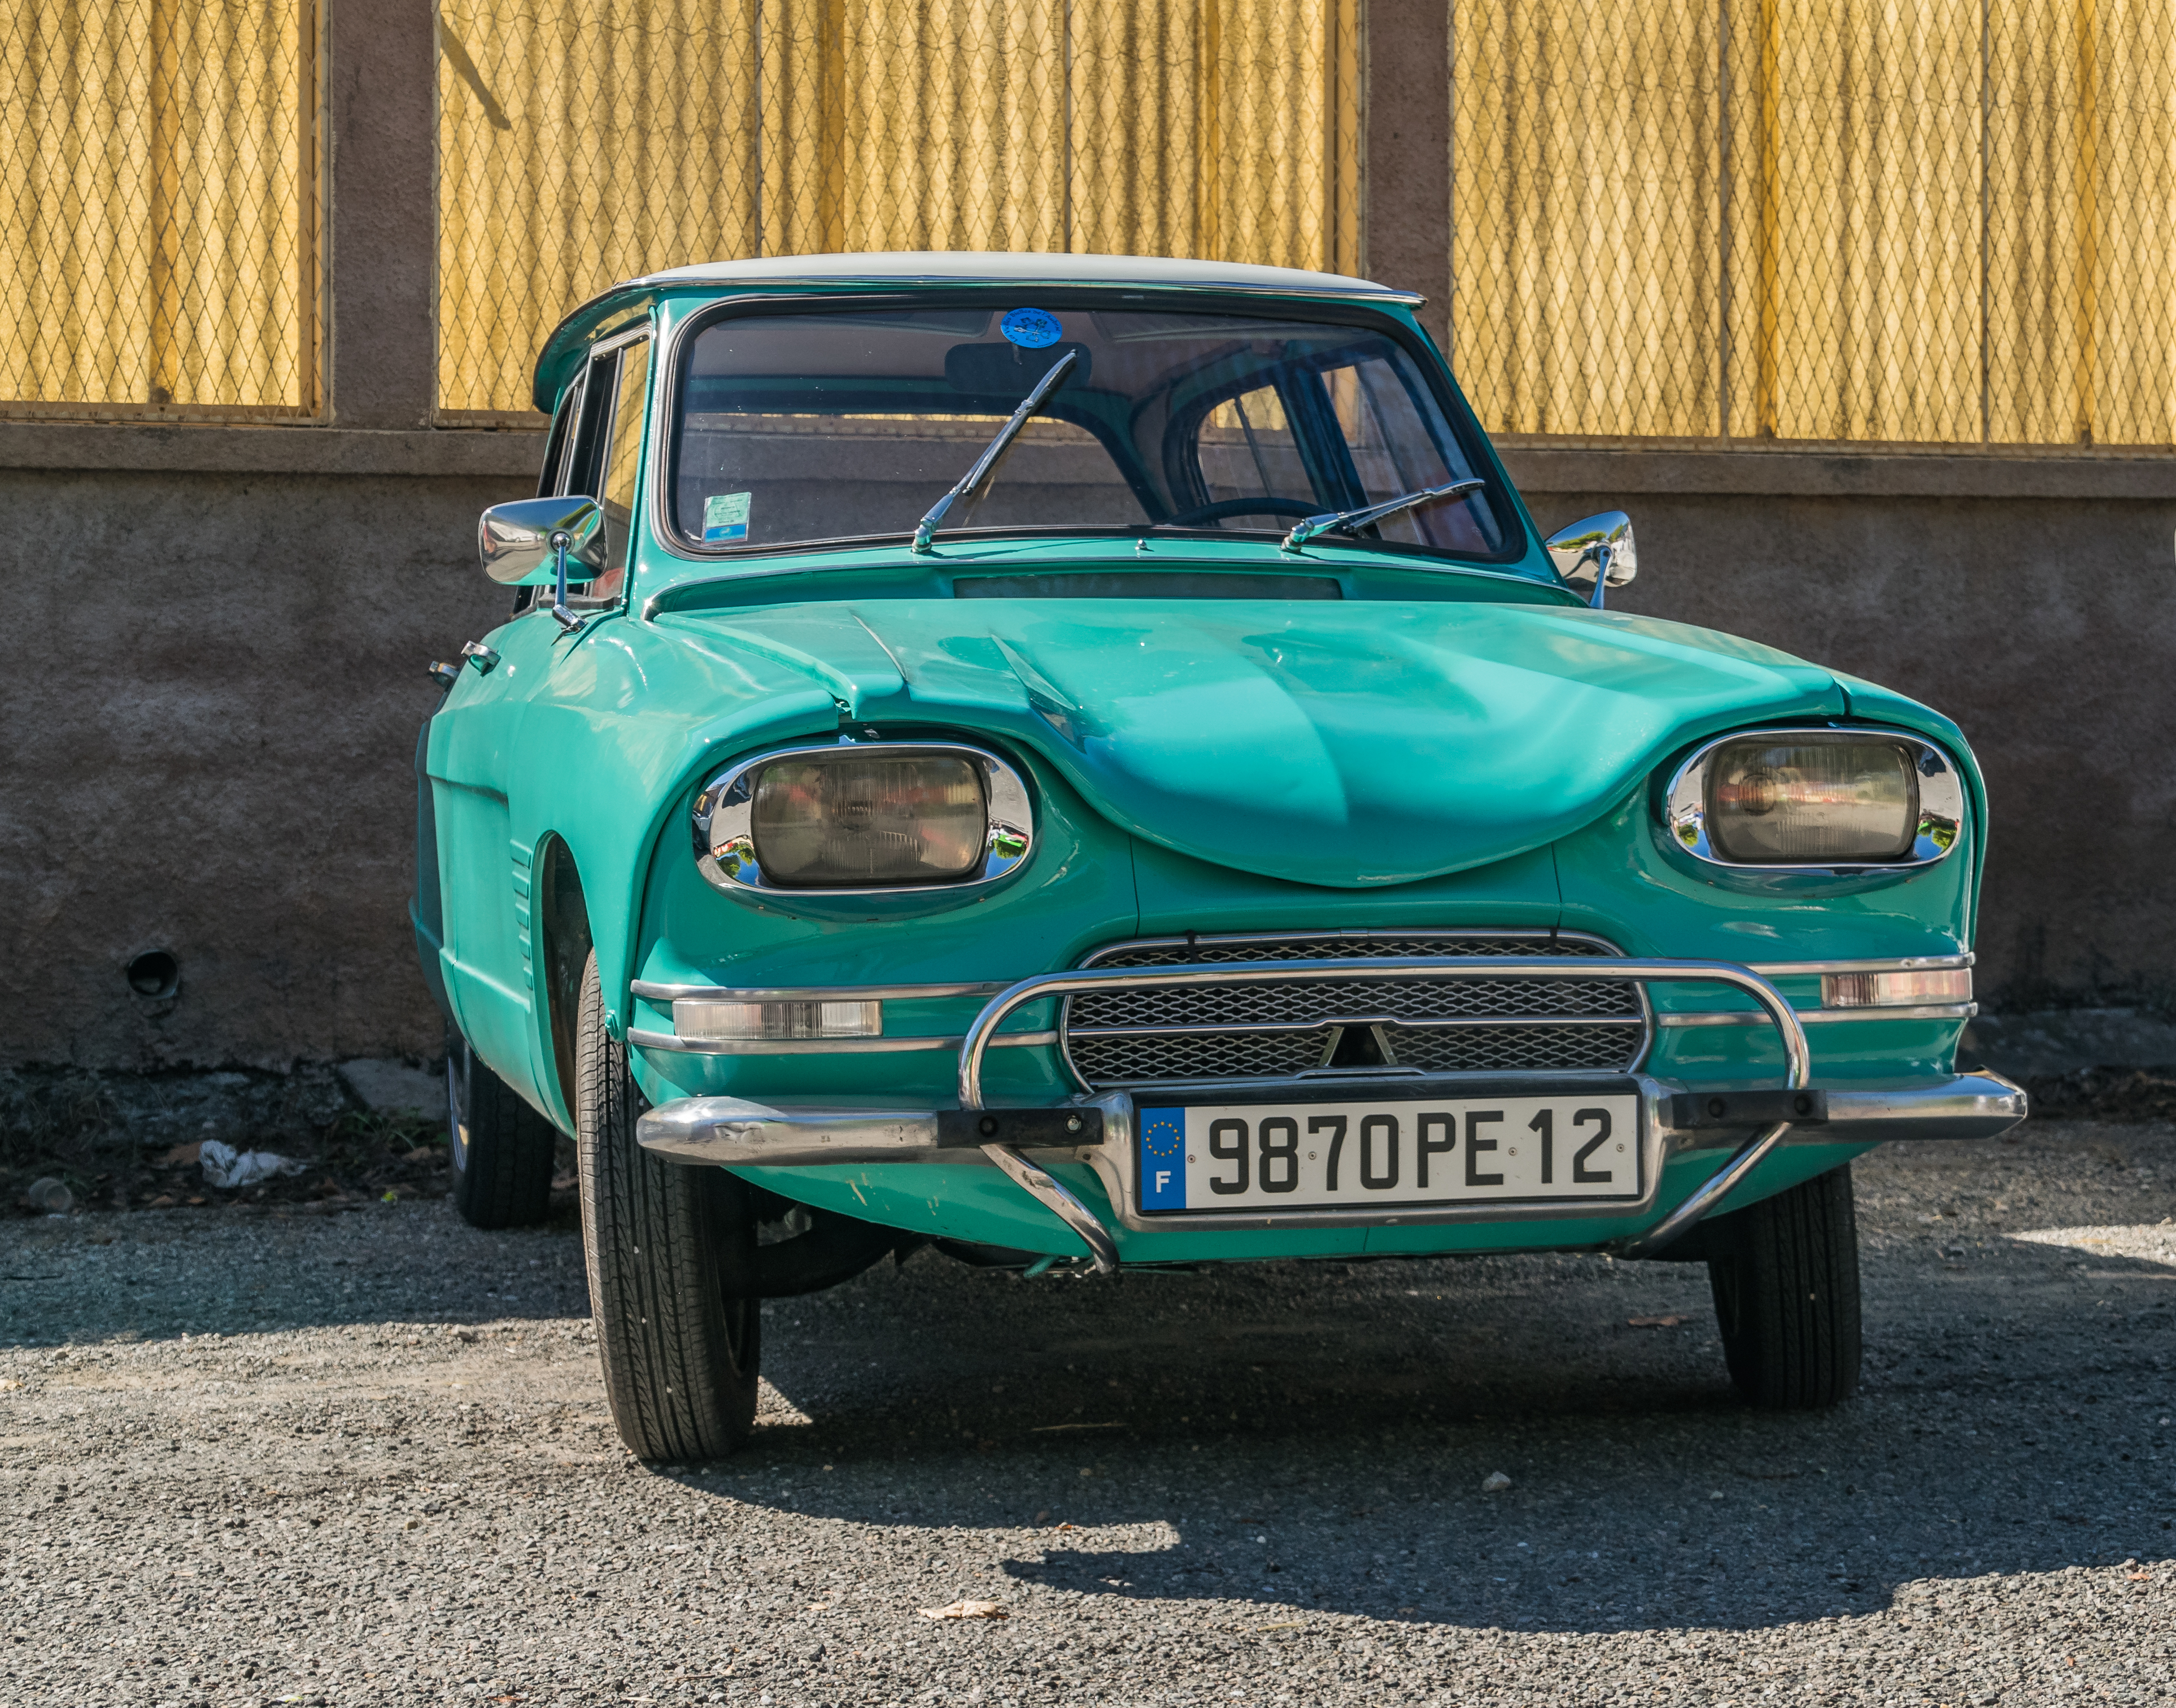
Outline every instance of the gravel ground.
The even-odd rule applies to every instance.
[[[630,1461],[604,1414],[573,1233],[479,1234],[435,1203],[82,1215],[0,1227],[0,1701],[9,1703],[743,1703],[2146,1702],[2176,1698],[2176,1127],[2035,1123],[2018,1142],[1893,1147],[1859,1167],[1870,1348],[1863,1397],[1820,1417],[1750,1415],[1727,1388],[1700,1267],[1546,1257],[1029,1281],[970,1271],[928,1252],[824,1295],[768,1307],[765,1405],[755,1442],[731,1463],[655,1471]],[[965,1597],[998,1602],[1009,1618],[931,1622],[917,1613]]]

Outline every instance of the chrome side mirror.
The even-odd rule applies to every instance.
[[[1607,588],[1630,585],[1637,575],[1637,562],[1632,524],[1624,512],[1613,511],[1590,517],[1562,528],[1548,539],[1544,545],[1559,574],[1572,586],[1591,590],[1589,603],[1593,608],[1602,608]]]
[[[553,585],[552,615],[569,633],[578,630],[585,620],[567,609],[566,598],[569,584],[588,584],[601,574],[606,566],[607,541],[603,512],[593,498],[571,495],[520,500],[492,507],[482,514],[478,525],[478,551],[484,571],[493,581],[508,585]]]

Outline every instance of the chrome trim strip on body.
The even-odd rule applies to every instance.
[[[1944,860],[1961,839],[1966,797],[1956,761],[1944,750],[1915,732],[1884,726],[1831,725],[1740,729],[1705,741],[1678,764],[1664,790],[1660,807],[1664,839],[1684,853],[1706,864],[1749,873],[1831,872],[1858,873],[1917,870]],[[1733,860],[1715,851],[1707,832],[1707,769],[1714,753],[1726,745],[1747,740],[1854,737],[1891,740],[1915,751],[1918,813],[1911,856],[1890,860],[1847,862]]]
[[[672,1033],[629,1028],[626,1036],[630,1045],[681,1053],[720,1055],[880,1054],[959,1050],[966,1041],[961,1036],[922,1036],[791,1040],[760,1039],[733,1040],[688,1040]],[[1056,1044],[1058,1036],[1054,1031],[1010,1032],[991,1041],[987,1047],[1038,1047]]]
[[[664,983],[635,979],[629,987],[633,996],[662,1004],[682,998],[733,1002],[798,1001],[911,1000],[971,997],[987,999],[1008,987],[1009,981],[949,983],[735,987],[718,986]]]
[[[664,1004],[680,998],[739,1001],[916,1000],[971,997],[987,998],[1009,987],[1012,979],[972,982],[751,987],[662,982],[637,979],[629,986],[633,996]],[[1231,942],[1411,940],[1436,937],[1477,939],[1522,939],[1551,936],[1542,929],[1452,928],[1438,930],[1363,929],[1337,932],[1272,932],[1199,936],[1190,941],[1198,945]],[[1956,955],[1747,964],[1749,971],[1768,979],[1830,974],[1950,970],[1973,966],[1977,955],[1968,953]],[[1187,937],[1139,938],[1103,946],[1080,963],[1085,969],[1120,950],[1189,946]],[[1621,954],[1603,939],[1582,933],[1557,933],[1557,941],[1592,943],[1600,953]]]
[[[1035,840],[1033,808],[1021,776],[1008,761],[987,749],[957,742],[862,741],[844,738],[827,743],[800,743],[752,755],[714,775],[699,793],[691,810],[697,867],[711,886],[726,893],[755,894],[769,900],[814,900],[875,895],[972,895],[1011,874],[1026,862]],[[820,755],[826,757],[934,755],[971,761],[982,776],[986,816],[983,851],[978,866],[960,878],[869,886],[783,885],[769,881],[759,861],[752,830],[755,773],[777,761]]]
[[[1232,944],[1336,941],[1354,943],[1421,940],[1520,941],[1544,940],[1591,945],[1596,954],[1620,957],[1624,952],[1600,936],[1581,932],[1563,932],[1539,926],[1532,927],[1455,927],[1287,929],[1154,936],[1118,941],[1100,946],[1080,962],[1080,970],[1091,969],[1119,954],[1155,949],[1213,948]],[[1488,957],[1466,957],[1484,963]]]
[[[1803,1009],[1797,1011],[1803,1024],[1825,1024],[1891,1020],[1969,1019],[1979,1012],[1977,1002],[1931,1004],[1904,1004],[1844,1009]],[[1711,1010],[1658,1013],[1656,1024],[1664,1028],[1761,1025],[1767,1023],[1761,1014],[1740,1011]]]
[[[1882,959],[1837,960],[1774,963],[1749,963],[1750,970],[1768,978],[1851,973],[1874,973],[1968,969],[1976,964],[1976,954],[1968,952],[1956,955]]]
[[[1634,1025],[1632,1016],[1462,1016],[1402,1021],[1391,1014],[1327,1018],[1303,1024],[1240,1022],[1148,1027],[1085,1027],[999,1035],[987,1047],[1063,1047],[1066,1036],[1086,1038],[1319,1031],[1336,1026],[1398,1024],[1415,1030]],[[749,1002],[881,1001],[995,998],[1019,982],[777,987],[738,987],[635,980],[629,985],[632,996],[662,1004],[683,998]],[[645,1047],[685,1053],[763,1055],[884,1053],[959,1049],[965,1037],[947,1036],[805,1040],[688,1041],[670,1033],[630,1028],[629,1042]],[[1545,937],[1542,931],[1479,929],[1301,931],[1138,938],[1102,946],[1082,961],[1084,971],[1123,951],[1277,942],[1450,939],[1516,940]],[[1831,974],[1951,970],[1972,966],[1977,957],[1970,953],[1957,955],[1760,963],[1745,969],[1765,980]],[[1976,1002],[1844,1009],[1793,1008],[1802,1025],[1869,1021],[1968,1020],[1978,1012]],[[1738,1010],[1655,1011],[1646,1000],[1640,986],[1649,1028],[1752,1027],[1772,1024],[1763,1013]],[[1484,978],[1511,957],[1447,956],[1427,960],[1439,972]],[[1603,939],[1582,933],[1558,933],[1553,940],[1594,944],[1615,960],[1625,959]],[[1298,961],[1216,963],[1271,969],[1299,965]],[[1357,960],[1363,970],[1390,964],[1384,958]],[[1233,1081],[1259,1088],[1265,1080]]]

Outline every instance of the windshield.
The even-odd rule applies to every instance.
[[[1075,359],[982,487],[945,514],[943,530],[1177,529],[1281,538],[1297,520],[1481,475],[1472,435],[1400,340],[1381,328],[1204,312],[1019,305],[817,311],[724,318],[688,340],[677,392],[671,507],[686,544],[724,554],[769,547],[906,533],[963,476],[1039,378],[1069,352]],[[1516,555],[1509,498],[1493,479],[1484,490],[1424,503],[1359,530],[1362,536],[1474,559]]]

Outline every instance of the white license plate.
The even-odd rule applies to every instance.
[[[1187,1106],[1171,1102],[1136,1107],[1140,1209],[1147,1215],[1237,1210],[1355,1210],[1532,1199],[1635,1199],[1642,1196],[1640,1101],[1635,1095],[1575,1092],[1558,1095],[1280,1105]]]

